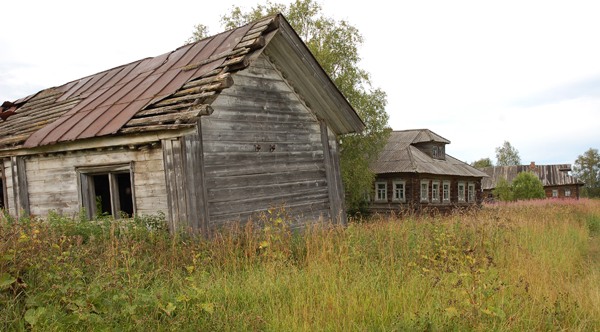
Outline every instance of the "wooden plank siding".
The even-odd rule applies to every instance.
[[[92,150],[46,155],[34,155],[23,157],[26,173],[26,184],[12,180],[14,171],[6,172],[7,178],[6,184],[11,203],[15,200],[11,192],[27,190],[28,194],[27,198],[31,214],[36,215],[46,215],[51,211],[66,215],[75,215],[79,213],[81,206],[76,167],[117,164],[121,164],[133,162],[135,166],[133,170],[134,180],[133,179],[135,198],[135,210],[138,215],[153,214],[159,211],[167,211],[164,169],[162,165],[162,157],[161,150],[156,148],[141,150],[120,149],[96,151]],[[8,208],[12,215],[16,214],[14,204]],[[16,188],[13,183],[20,183]]]
[[[200,132],[177,139],[163,140],[163,152],[168,209],[167,217],[171,231],[180,230],[189,230],[193,232],[201,231],[206,236],[208,231],[208,215],[206,198],[207,194],[204,176],[202,137]]]
[[[260,56],[249,68],[233,75],[234,86],[223,91],[213,103],[214,114],[202,118],[202,131],[208,207],[210,227],[218,227],[230,221],[244,221],[269,208],[284,205],[295,222],[294,226],[324,218],[331,219],[329,183],[332,176],[327,176],[325,150],[322,138],[323,130],[317,118],[287,83],[281,74],[265,56]]]

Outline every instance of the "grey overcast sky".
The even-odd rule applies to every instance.
[[[495,162],[495,149],[506,140],[518,149],[523,163],[571,163],[589,148],[600,148],[600,1],[521,1],[373,0],[368,1],[318,0],[325,15],[347,21],[359,29],[365,39],[360,51],[363,68],[371,73],[373,86],[382,88],[388,96],[389,125],[395,130],[427,128],[450,140],[447,153],[466,162],[488,157]],[[2,21],[0,29],[0,101],[12,101],[44,89],[143,58],[160,55],[183,45],[197,23],[208,25],[211,35],[222,31],[219,17],[229,12],[234,4],[246,9],[264,1],[253,0],[185,1],[114,1],[19,0],[3,2],[0,6]],[[274,1],[289,4],[290,0]]]

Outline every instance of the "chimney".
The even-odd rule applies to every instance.
[[[536,169],[536,166],[534,161],[533,160],[530,164],[530,170],[533,171]]]

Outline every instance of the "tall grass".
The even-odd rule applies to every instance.
[[[283,209],[271,209],[257,220],[243,225],[232,225],[208,239],[168,234],[160,227],[160,215],[128,221],[98,221],[72,220],[54,215],[45,220],[13,220],[5,217],[0,223],[0,330],[278,330],[490,330],[509,331],[532,330],[600,330],[600,201],[582,200],[576,201],[542,201],[484,206],[481,210],[447,216],[384,217],[350,223],[347,227],[315,225],[298,234],[292,234],[287,226],[290,221]]]

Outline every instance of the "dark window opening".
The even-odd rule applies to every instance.
[[[120,207],[119,211],[127,214],[128,218],[129,217],[133,216],[133,204],[131,184],[131,178],[129,173],[123,173],[119,174],[116,174],[116,179],[119,195],[119,207]]]
[[[112,209],[109,178],[108,174],[103,174],[101,175],[94,175],[92,176],[94,187],[94,195],[95,201],[96,215],[112,215]]]
[[[122,165],[113,166],[81,168],[80,171],[82,207],[86,210],[89,218],[94,218],[99,216],[108,215],[117,219],[122,217],[127,218],[133,216],[135,212],[133,186],[130,169],[128,166]]]

